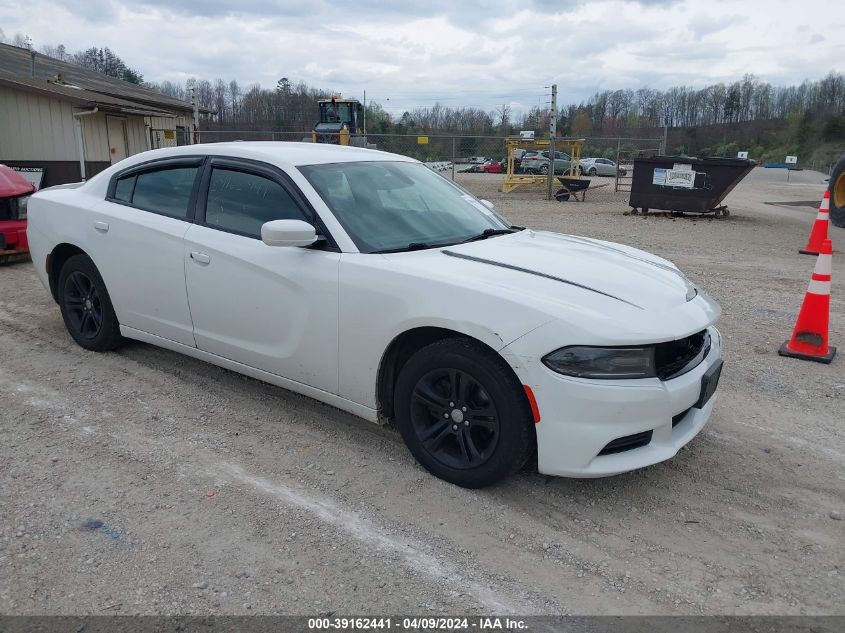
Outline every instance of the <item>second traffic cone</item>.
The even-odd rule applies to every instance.
[[[836,352],[836,348],[828,345],[832,247],[832,242],[826,239],[823,243],[803,302],[797,320],[791,339],[783,344],[777,352],[781,355],[830,364]]]
[[[799,253],[817,255],[820,253],[824,241],[828,239],[829,214],[830,194],[829,190],[826,190],[808,239],[808,242],[804,249],[799,250]]]

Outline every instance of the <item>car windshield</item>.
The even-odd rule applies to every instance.
[[[354,162],[301,166],[300,170],[332,211],[360,251],[365,253],[433,247],[457,243],[479,235],[509,228],[511,224],[457,185],[419,163],[378,161],[374,162]]]

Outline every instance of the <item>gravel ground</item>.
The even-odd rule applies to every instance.
[[[148,345],[131,344],[112,354],[93,354],[76,347],[65,332],[57,309],[26,261],[0,268],[0,612],[5,614],[498,613],[542,614],[844,614],[845,574],[845,378],[842,355],[829,366],[778,357],[776,350],[790,333],[815,260],[800,254],[824,187],[820,173],[771,171],[757,169],[727,198],[733,214],[725,220],[625,216],[625,196],[607,187],[589,192],[587,202],[546,202],[538,189],[500,194],[499,177],[483,174],[459,175],[460,182],[494,203],[513,223],[619,241],[670,257],[722,304],[726,362],[714,416],[701,435],[670,462],[601,481],[556,479],[525,471],[495,488],[471,492],[440,482],[417,467],[394,430],[375,426],[304,397]],[[835,254],[830,341],[845,345],[842,254]],[[845,229],[830,229],[835,245],[845,245]]]

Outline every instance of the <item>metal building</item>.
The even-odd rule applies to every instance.
[[[0,162],[14,168],[41,187],[86,179],[125,157],[153,148],[192,143],[195,113],[191,104],[154,91],[36,53],[27,49],[0,44]]]

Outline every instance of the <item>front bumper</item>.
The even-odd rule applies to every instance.
[[[0,220],[0,254],[11,254],[24,253],[28,252],[27,229],[27,224],[26,220]]]
[[[519,353],[518,344],[509,347],[521,362],[517,371],[524,383],[531,387],[537,400],[541,419],[536,426],[539,471],[544,474],[586,478],[614,475],[651,465],[671,458],[701,431],[712,413],[716,396],[711,397],[702,408],[695,408],[701,392],[702,375],[721,360],[721,334],[711,325],[711,350],[697,367],[682,376],[666,381],[657,379],[619,380],[600,380],[569,377],[555,373],[538,360],[529,362],[527,357]],[[631,442],[636,447],[608,454],[600,454],[611,442],[640,434],[641,442]]]

